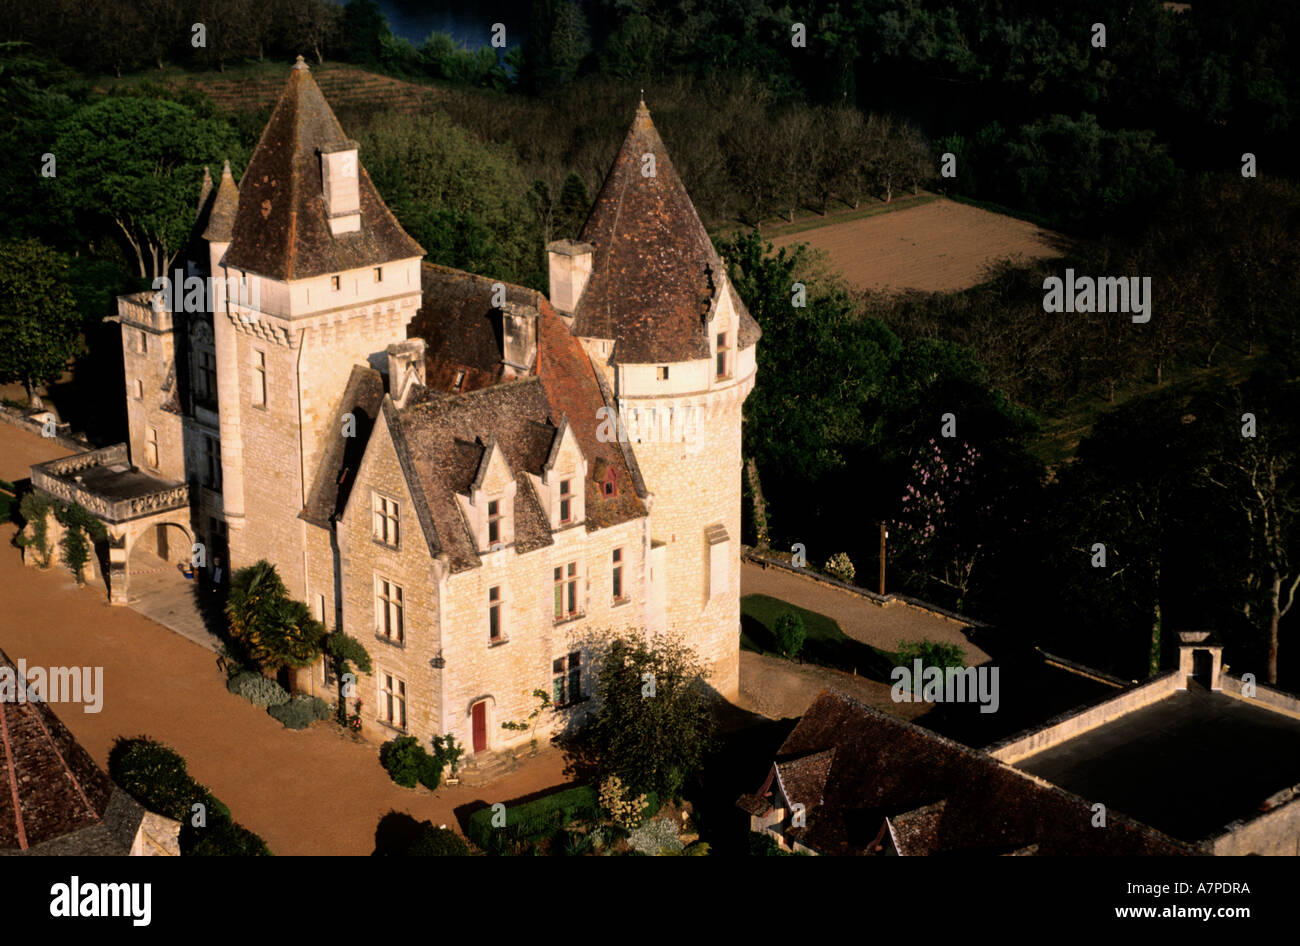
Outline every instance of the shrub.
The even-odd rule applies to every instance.
[[[700,841],[695,841],[686,847],[681,853],[685,856],[708,856],[710,853],[710,846],[708,842]]]
[[[652,819],[631,832],[628,838],[628,843],[630,847],[642,854],[650,856],[658,855],[662,852],[679,853],[684,846],[679,837],[676,829],[669,819]]]
[[[305,729],[316,721],[327,719],[331,716],[331,709],[327,702],[317,696],[299,695],[292,698],[289,702],[268,707],[268,713],[288,728],[298,730]]]
[[[563,831],[561,837],[560,852],[563,856],[570,857],[587,856],[592,852],[595,842],[595,836],[591,833],[576,831]]]
[[[806,631],[802,617],[796,612],[786,612],[778,617],[774,626],[774,632],[778,648],[783,655],[792,659],[796,658],[801,651],[806,639]]]
[[[20,547],[34,547],[40,556],[39,565],[44,568],[49,566],[52,550],[48,538],[48,526],[47,515],[50,510],[50,505],[42,496],[34,492],[27,492],[19,503],[19,511],[24,521],[32,524],[33,536],[19,535],[16,541]]]
[[[840,552],[830,558],[824,566],[824,572],[846,583],[852,583],[855,575],[855,569],[847,553]]]
[[[211,814],[221,804],[188,774],[184,759],[171,748],[143,737],[129,740],[120,738],[110,754],[109,773],[114,782],[148,809],[185,824],[190,823],[192,804],[203,803]]]
[[[192,847],[187,853],[191,856],[273,856],[262,837],[231,820],[209,821],[209,827],[200,830]]]
[[[433,790],[439,786],[443,764],[442,758],[427,753],[414,736],[401,736],[384,744],[380,752],[380,762],[396,784],[413,789],[418,782]]]
[[[230,679],[227,684],[228,690],[248,700],[255,705],[262,707],[279,706],[289,702],[290,696],[277,682],[252,671],[246,671]]]
[[[768,834],[759,832],[750,832],[748,839],[748,855],[753,856],[792,856],[790,852],[781,849],[773,837]]]
[[[640,825],[646,804],[646,796],[642,794],[634,798],[630,797],[621,780],[612,774],[601,783],[600,792],[600,805],[614,823],[629,831]]]
[[[469,848],[465,841],[450,829],[434,827],[431,822],[425,822],[420,831],[407,850],[407,856],[470,856]]]
[[[466,834],[472,842],[484,850],[491,850],[500,846],[500,841],[493,838],[505,831],[517,831],[520,841],[535,842],[552,836],[575,819],[594,821],[600,817],[600,804],[597,791],[592,786],[580,786],[558,792],[533,801],[507,808],[505,828],[494,828],[492,824],[493,808],[480,809],[469,817]]]
[[[923,668],[933,667],[946,668],[950,667],[959,668],[965,665],[965,653],[959,645],[923,639],[919,641],[901,641],[896,655],[900,666],[911,668],[916,660],[920,660]],[[912,684],[914,694],[921,694],[923,685],[921,675],[917,675]]]
[[[204,786],[189,776],[184,758],[170,748],[146,737],[119,739],[110,753],[109,773],[114,782],[149,810],[181,823],[179,843],[183,855],[215,856],[243,856],[270,855],[270,851],[260,837],[233,821],[231,810]],[[204,824],[198,827],[193,824],[195,803],[204,806]]]

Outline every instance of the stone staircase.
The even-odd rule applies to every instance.
[[[537,754],[541,747],[540,742],[536,749],[529,745],[493,752],[486,752],[466,756],[458,765],[458,775],[461,785],[474,787],[491,783],[520,768],[524,761]]]

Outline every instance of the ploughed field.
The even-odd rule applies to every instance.
[[[826,253],[832,266],[855,288],[889,291],[955,291],[984,282],[988,268],[1000,259],[1031,259],[1056,257],[1063,253],[1064,237],[1032,223],[942,198],[895,211],[788,233],[771,239],[777,248],[803,242]]]

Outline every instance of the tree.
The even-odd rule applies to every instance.
[[[50,200],[71,220],[86,226],[94,233],[116,234],[126,241],[140,276],[154,278],[165,274],[190,235],[197,192],[205,165],[218,165],[235,147],[232,129],[222,121],[199,118],[188,108],[173,102],[137,97],[107,97],[85,105],[61,124],[52,152],[59,161]]]
[[[550,91],[568,83],[576,76],[580,65],[591,49],[585,17],[580,6],[571,0],[539,0],[531,5],[528,40],[524,44],[520,81],[529,92],[538,93]]]
[[[58,379],[71,359],[82,351],[81,321],[74,297],[66,283],[67,267],[63,256],[35,240],[13,240],[0,243],[0,380],[23,382],[30,403],[37,404],[36,386]]]
[[[797,658],[802,650],[806,637],[806,631],[802,617],[796,612],[786,612],[778,617],[774,626],[774,633],[778,647],[783,656],[793,659]]]
[[[341,631],[336,631],[327,635],[324,640],[323,649],[332,665],[331,669],[338,687],[336,714],[339,725],[347,725],[346,699],[351,695],[349,686],[355,684],[355,680],[348,680],[349,675],[353,675],[354,667],[364,673],[372,673],[373,666],[370,656],[362,644],[354,638]]]
[[[1249,550],[1245,612],[1249,618],[1252,599],[1265,601],[1268,683],[1277,683],[1280,621],[1292,609],[1300,583],[1300,570],[1292,556],[1300,517],[1300,427],[1297,423],[1300,399],[1293,384],[1278,384],[1257,380],[1245,390],[1222,391],[1208,397],[1214,428],[1213,464],[1205,475],[1221,492],[1221,499],[1237,511],[1247,530]],[[1246,413],[1253,415],[1254,435],[1244,435]]]
[[[387,22],[376,0],[348,0],[343,12],[342,23],[342,34],[345,38],[347,57],[351,62],[372,67],[379,66],[384,37],[391,35]]]
[[[555,211],[555,233],[557,238],[577,239],[591,208],[591,197],[581,177],[575,173],[570,173],[565,179]]]
[[[243,650],[243,655],[264,669],[308,667],[320,657],[325,636],[324,626],[312,617],[306,604],[291,598],[274,565],[264,559],[238,570],[232,576],[226,607],[232,637]]]
[[[583,736],[584,749],[591,754],[601,778],[616,774],[632,792],[655,792],[662,798],[677,797],[685,784],[698,773],[712,744],[714,725],[705,690],[705,673],[695,653],[677,638],[665,636],[649,640],[635,632],[626,632],[612,640],[601,662],[596,692],[599,708]]]

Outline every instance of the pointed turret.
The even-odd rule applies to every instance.
[[[577,336],[614,340],[614,359],[621,364],[689,361],[711,357],[706,319],[725,269],[675,169],[643,100],[584,227],[579,241],[593,247],[589,274],[575,303],[572,330]],[[741,345],[751,344],[759,335],[755,324],[730,286],[726,287],[732,303],[741,313]]]
[[[246,168],[224,266],[280,280],[300,279],[422,256],[425,251],[406,234],[383,202],[357,158],[357,143],[347,138],[301,56]]]
[[[230,244],[238,205],[239,193],[232,174],[228,158],[224,164],[222,174],[211,209],[203,238],[210,243]]]

